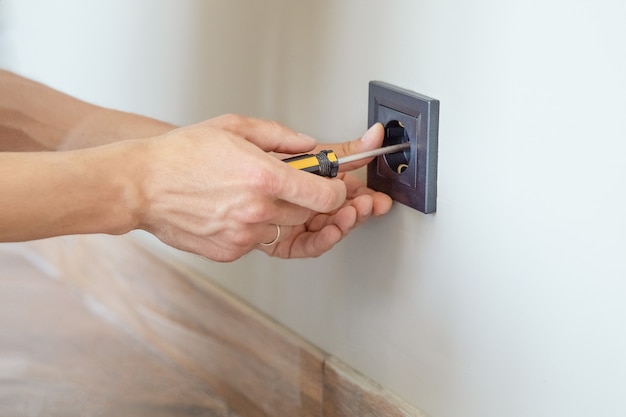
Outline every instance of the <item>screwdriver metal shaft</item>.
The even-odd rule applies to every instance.
[[[348,163],[363,159],[381,155],[399,152],[404,150],[410,148],[410,142],[393,145],[365,152],[338,158],[334,151],[330,150],[323,150],[316,154],[307,154],[299,155],[282,160],[295,168],[301,170],[316,174],[321,176],[333,178],[338,174],[339,165]]]
[[[377,149],[374,150],[338,158],[338,165],[344,164],[371,157],[387,154],[398,152],[410,148],[410,142],[406,142],[400,144],[388,146]]]

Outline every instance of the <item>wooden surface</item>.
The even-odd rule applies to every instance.
[[[324,417],[425,417],[426,416],[379,385],[355,371],[337,359],[332,357],[327,359],[325,369],[324,392]]]
[[[31,313],[40,304],[47,306],[39,316],[44,321],[25,333],[20,350],[26,346],[55,346],[53,352],[61,352],[59,367],[69,367],[77,350],[84,353],[81,362],[83,380],[70,378],[79,388],[83,381],[85,390],[75,392],[80,400],[69,391],[58,391],[49,384],[36,389],[63,402],[69,397],[84,404],[105,402],[113,407],[119,398],[121,408],[103,415],[144,415],[124,413],[127,407],[149,406],[153,400],[162,399],[164,403],[155,403],[152,415],[159,416],[159,406],[171,408],[165,415],[193,415],[261,417],[310,417],[424,416],[419,412],[368,380],[203,277],[199,277],[181,266],[166,262],[145,249],[132,238],[105,236],[78,236],[7,246],[13,254],[3,253],[2,274],[13,277],[7,281],[17,293],[22,292],[18,301],[1,305],[0,324],[11,330],[0,335],[0,355],[7,339],[20,338],[21,329],[28,328]],[[0,404],[36,376],[27,373],[19,384],[0,380]],[[107,387],[116,385],[110,379],[116,364],[121,367],[122,384],[115,391],[120,397],[110,394]],[[30,292],[31,283],[20,278],[35,274],[34,270],[47,276],[36,278],[38,289]],[[12,314],[15,309],[22,312],[21,321],[13,321]],[[35,361],[42,364],[53,357],[39,358],[35,352]],[[159,383],[164,372],[173,382]],[[58,415],[54,414],[5,414],[0,407],[0,415]],[[89,363],[89,353],[95,353],[94,364]],[[32,394],[27,387],[26,398]],[[110,356],[118,360],[104,360]]]
[[[209,390],[198,380],[181,371],[172,363],[97,313],[99,306],[93,301],[88,301],[65,284],[36,268],[22,256],[3,251],[0,245],[1,279],[0,284],[0,416],[7,417],[100,417],[109,416],[124,417],[197,416],[232,417],[237,416],[216,393]]]

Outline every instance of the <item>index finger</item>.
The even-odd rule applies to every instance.
[[[271,151],[290,154],[308,152],[314,147],[316,143],[315,139],[307,135],[301,134],[275,121],[270,120],[266,120],[231,114],[227,114],[211,119],[206,122],[237,135],[256,145],[260,148],[267,152]]]
[[[338,179],[330,179],[302,171],[298,170],[279,160],[275,160],[276,164],[277,181],[273,192],[274,196],[281,199],[315,211],[321,213],[328,213],[338,208],[345,202],[347,194],[347,190],[344,182]]]

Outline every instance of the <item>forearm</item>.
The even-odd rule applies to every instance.
[[[127,141],[111,145],[77,151],[55,152],[42,152],[0,153],[0,241],[22,241],[71,234],[96,233],[121,234],[136,228],[141,214],[142,198],[137,185],[141,176],[142,141]]]
[[[122,140],[160,135],[172,129],[173,125],[139,115],[99,107],[77,99],[41,84],[0,69],[0,151],[24,151],[77,149],[109,143]]]

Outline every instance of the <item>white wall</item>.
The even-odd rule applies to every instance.
[[[45,82],[81,98],[105,105],[146,114],[180,124],[192,122],[234,110],[248,114],[256,114],[259,108],[271,104],[275,93],[266,86],[266,79],[274,76],[274,61],[271,52],[273,48],[270,9],[251,1],[187,0],[134,0],[130,2],[121,0],[86,2],[79,0],[63,0],[52,2],[44,0],[0,0],[0,61],[5,67]]]
[[[184,260],[322,347],[386,386],[434,417],[567,416],[616,416],[625,414],[626,372],[626,302],[625,222],[626,86],[626,3],[617,0],[541,1],[439,0],[358,0],[299,2],[141,0],[103,2],[11,0],[13,44],[19,46],[9,65],[94,101],[183,123],[229,110],[274,118],[329,142],[356,137],[366,129],[367,81],[378,78],[441,100],[438,213],[429,217],[397,204],[389,215],[366,224],[324,257],[312,260],[276,261],[255,253],[233,264],[216,264],[170,250],[171,255]]]

